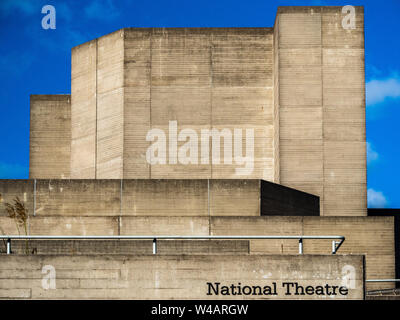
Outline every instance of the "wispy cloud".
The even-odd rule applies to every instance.
[[[400,98],[400,77],[396,76],[391,78],[383,79],[373,79],[369,81],[366,85],[366,97],[367,105],[369,106],[384,102],[387,98]]]
[[[369,188],[367,192],[368,206],[370,208],[383,208],[386,206],[387,202],[387,200],[383,193],[379,191],[375,191],[374,189],[370,188]]]
[[[373,148],[370,142],[367,142],[367,162],[368,164],[378,159],[379,155]]]
[[[29,172],[28,168],[19,164],[15,164],[5,163],[0,162],[0,179],[20,179],[27,178],[29,173]]]
[[[119,17],[120,13],[114,5],[112,0],[95,0],[97,1],[93,1],[86,7],[85,7],[84,11],[87,17],[91,19],[104,20],[113,20]]]

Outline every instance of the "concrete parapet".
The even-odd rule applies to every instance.
[[[16,195],[27,204],[30,216],[48,216],[57,215],[65,217],[72,216],[175,216],[249,216],[272,215],[319,215],[319,197],[265,181],[259,180],[243,180],[171,179],[165,180],[143,179],[139,180],[95,179],[78,179],[66,180],[54,179],[52,180],[0,180],[0,191],[5,201],[10,202]]]
[[[363,257],[354,255],[335,256],[305,255],[301,256],[283,255],[235,255],[115,255],[111,256],[85,255],[80,256],[50,255],[21,256],[17,255],[3,256],[0,266],[0,298],[45,299],[221,299],[363,299],[364,293]],[[222,286],[232,286],[241,286],[242,295],[222,294]],[[53,268],[54,282],[52,287],[48,274],[43,281],[42,266]],[[290,285],[283,286],[285,282],[297,283],[297,286],[302,286],[303,294],[296,295],[296,289]],[[336,286],[336,295],[329,294],[324,288],[328,286]],[[348,286],[347,294],[338,294],[339,286]],[[305,291],[306,286],[311,286],[307,295]],[[316,294],[317,286],[320,286],[320,294]],[[347,278],[350,269],[352,278]],[[261,294],[259,289],[252,286],[261,286]],[[43,287],[43,282],[50,287]],[[273,289],[276,284],[276,295]],[[313,294],[308,293],[313,289]],[[270,290],[265,286],[271,286]]]

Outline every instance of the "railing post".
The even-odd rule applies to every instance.
[[[301,238],[299,238],[299,254],[303,254],[303,239]]]
[[[157,240],[155,237],[153,240],[153,254],[157,254]]]
[[[7,240],[7,254],[11,254],[11,240],[9,237]]]

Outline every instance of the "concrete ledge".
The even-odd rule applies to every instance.
[[[2,257],[0,268],[0,298],[49,299],[331,299],[364,299],[363,276],[363,256],[283,255],[177,255],[173,256],[151,255],[132,256],[128,255],[99,256],[95,255],[76,256],[54,255],[42,255],[26,256],[11,255]],[[322,295],[312,294],[303,294],[295,295],[295,288],[289,288],[290,295],[286,294],[285,282],[296,283],[304,288],[310,285],[312,290],[320,290],[326,286],[349,286],[347,295],[327,295],[326,289]],[[242,295],[226,295],[221,292],[230,293],[230,289],[222,290],[223,286],[229,287],[233,285],[236,293],[241,286]],[[50,268],[55,281],[51,282],[48,277]],[[276,284],[276,296],[273,292]],[[54,289],[48,288],[52,284]],[[243,292],[253,293],[248,295]]]
[[[113,216],[117,215],[130,216],[227,216],[294,215],[319,215],[319,197],[277,184],[257,179],[117,179],[37,179],[35,188],[33,180],[1,180],[0,182],[0,193],[7,202],[11,201],[16,195],[25,202],[31,215],[38,216]],[[0,207],[0,215],[4,213],[4,208]]]

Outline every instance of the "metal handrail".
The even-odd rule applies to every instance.
[[[364,280],[367,282],[400,282],[400,279],[367,279],[369,280]]]
[[[345,240],[345,236],[307,236],[303,235],[297,236],[274,235],[270,236],[235,236],[231,235],[197,236],[169,235],[113,235],[115,236],[108,235],[90,236],[68,235],[61,236],[41,235],[0,235],[0,239],[7,239],[7,254],[11,254],[11,240],[87,240],[153,240],[153,254],[157,254],[157,240],[214,240],[252,240],[257,239],[257,240],[280,239],[295,239],[299,241],[299,254],[303,254],[303,240],[310,239],[319,239],[332,240],[332,254],[336,254],[336,253]]]

